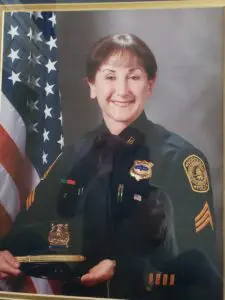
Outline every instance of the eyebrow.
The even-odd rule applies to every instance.
[[[138,70],[142,71],[143,73],[143,69],[140,67],[134,67],[136,68],[131,68],[129,71],[130,73],[135,71]]]
[[[116,72],[117,71],[107,68],[102,70],[100,69],[102,72],[108,71],[112,72]]]
[[[143,72],[143,69],[140,67],[135,67],[137,68],[133,68],[129,69],[129,73],[131,73],[137,70],[139,70]],[[114,73],[117,71],[112,69],[107,68],[102,70],[100,69],[102,72],[109,71]]]

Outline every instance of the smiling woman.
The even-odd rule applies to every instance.
[[[89,85],[91,98],[97,99],[103,118],[102,124],[65,149],[48,174],[36,190],[33,203],[28,211],[24,210],[19,214],[11,232],[2,240],[0,247],[8,251],[0,251],[0,275],[5,276],[18,274],[20,265],[14,256],[33,255],[52,255],[52,261],[47,264],[31,264],[21,263],[21,268],[26,274],[43,277],[63,279],[63,294],[74,295],[135,299],[147,299],[150,292],[152,299],[222,299],[222,283],[216,270],[213,266],[215,262],[215,222],[209,166],[204,154],[183,138],[148,120],[144,112],[144,105],[153,90],[157,69],[156,60],[147,45],[136,36],[129,34],[117,34],[100,39],[92,48],[87,64],[87,81]],[[83,255],[84,260],[70,264],[55,264],[55,257],[59,254]],[[51,238],[54,232],[54,244]]]
[[[157,70],[157,66],[156,61],[151,51],[144,42],[134,35],[123,34],[121,35],[107,36],[99,41],[92,50],[87,63],[87,77],[90,88],[90,94],[91,98],[96,98],[101,109],[105,121],[112,134],[119,134],[122,130],[139,117],[143,110],[145,102],[151,94],[155,79]]]

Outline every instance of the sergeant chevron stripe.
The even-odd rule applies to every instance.
[[[207,202],[206,202],[203,208],[197,216],[196,215],[195,222],[195,228],[196,232],[200,232],[201,231],[206,227],[209,225],[211,226],[212,230],[214,230],[213,222],[211,212]]]

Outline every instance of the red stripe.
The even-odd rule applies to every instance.
[[[0,145],[0,161],[11,177],[17,187],[20,196],[21,204],[25,201],[29,194],[31,190],[31,184],[32,176],[31,176],[33,168],[31,164],[28,159],[23,157],[20,152],[17,146],[5,129],[0,124],[0,134],[1,138]]]
[[[32,293],[36,294],[37,292],[34,284],[31,277],[27,277],[26,275],[25,279],[23,291],[25,293]]]
[[[49,280],[49,284],[52,290],[53,294],[57,295],[61,295],[62,293],[62,282],[58,280]]]
[[[10,230],[12,226],[12,221],[10,217],[5,209],[5,208],[0,202],[0,238],[6,235]]]

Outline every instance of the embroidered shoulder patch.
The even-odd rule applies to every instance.
[[[209,182],[207,173],[205,165],[202,159],[197,156],[193,154],[189,156],[184,160],[183,165],[185,171],[192,189],[194,192],[203,193],[208,192],[209,190]]]

